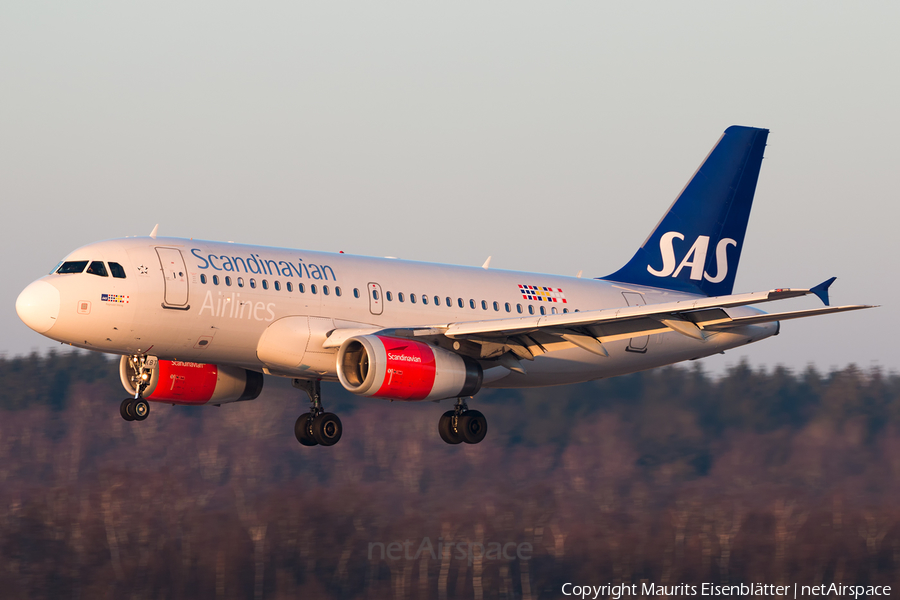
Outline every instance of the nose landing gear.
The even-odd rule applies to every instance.
[[[120,406],[120,414],[125,421],[144,421],[149,415],[150,408],[148,401],[141,396],[149,384],[153,369],[157,364],[156,357],[141,355],[134,355],[130,357],[131,381],[132,387],[136,390],[134,397],[123,400]]]
[[[469,410],[467,405],[462,398],[458,398],[454,410],[447,411],[441,416],[438,428],[441,437],[447,444],[458,444],[464,442],[470,444],[480,443],[485,437],[487,432],[487,421],[483,414],[476,410]]]
[[[293,386],[306,392],[310,399],[311,405],[309,414],[301,415],[295,423],[295,435],[299,443],[304,446],[332,446],[340,440],[342,433],[342,424],[336,414],[324,412],[321,404],[320,389],[320,381],[316,380],[292,379]]]
[[[144,398],[125,398],[120,405],[120,415],[127,421],[143,421],[149,416],[149,403]]]

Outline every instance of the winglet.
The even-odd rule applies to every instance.
[[[491,261],[492,256],[488,256],[482,266],[483,269],[488,269]]]
[[[810,292],[814,294],[823,302],[826,307],[830,305],[828,290],[831,285],[837,278],[833,277],[817,285],[810,289]]]
[[[153,229],[149,235],[150,238],[156,239],[158,230],[158,224],[156,224]]]

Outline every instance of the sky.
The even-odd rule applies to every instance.
[[[900,368],[892,342],[900,333],[896,242],[899,80],[900,4],[820,2],[539,3],[533,2],[103,2],[55,3],[16,0],[0,3],[0,241],[8,267],[0,295],[0,355],[13,356],[58,346],[20,323],[13,308],[19,291],[80,245],[103,239],[146,234],[159,222],[159,234],[480,266],[490,254],[494,268],[597,277],[614,272],[632,256],[719,137],[733,123],[771,130],[734,292],[812,286],[834,275],[833,304],[880,304],[878,309],[784,323],[779,337],[701,361],[706,370],[717,373],[744,359],[754,366]],[[812,297],[779,309],[815,308]]]

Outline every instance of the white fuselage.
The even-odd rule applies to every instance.
[[[125,269],[125,278],[89,274],[51,274],[39,280],[59,291],[59,313],[41,333],[55,340],[87,349],[125,355],[151,354],[160,358],[237,366],[282,376],[336,380],[336,348],[322,347],[327,336],[336,329],[384,329],[523,317],[556,313],[595,310],[688,299],[696,296],[661,289],[612,283],[608,281],[306,251],[182,239],[142,237],[113,240],[86,245],[64,259],[115,262]],[[776,334],[777,322],[716,333],[703,341],[672,332],[610,342],[608,358],[591,353],[562,340],[545,344],[546,353],[527,363],[527,374],[511,372],[485,385],[497,387],[528,387],[571,383],[617,375],[710,355]],[[296,346],[303,359],[297,369],[269,369],[256,354],[260,339],[271,324],[290,315],[308,317],[308,331],[300,332]],[[755,308],[743,307],[731,310],[733,315],[761,314]],[[548,289],[529,293],[527,286]]]

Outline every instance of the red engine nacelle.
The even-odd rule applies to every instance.
[[[151,369],[150,380],[142,396],[147,400],[177,404],[195,405],[210,403],[217,404],[254,399],[258,397],[263,387],[263,374],[241,368],[190,362],[159,360],[156,366]],[[140,376],[129,357],[123,356],[120,361],[120,379],[127,392],[133,396],[136,391],[135,386],[136,378]]]
[[[375,335],[365,335],[350,338],[344,341],[339,350],[337,361],[337,371],[340,382],[348,391],[360,395],[411,401],[440,399],[475,395],[482,385],[483,373],[481,366],[472,359],[422,342],[406,339]]]

